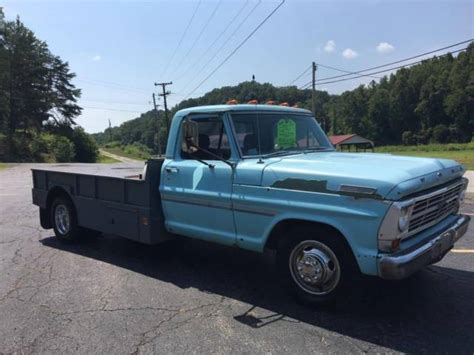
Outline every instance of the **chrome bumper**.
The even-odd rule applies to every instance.
[[[454,243],[462,237],[466,233],[470,221],[470,217],[466,215],[459,215],[457,221],[450,227],[439,235],[428,242],[420,246],[413,250],[406,251],[389,255],[382,255],[378,261],[378,273],[381,278],[388,279],[403,279],[427,265],[440,261],[449,250],[453,247]]]

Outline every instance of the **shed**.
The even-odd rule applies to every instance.
[[[351,151],[353,145],[356,151],[363,150],[364,152],[368,149],[374,150],[374,143],[370,140],[356,134],[350,134],[346,135],[339,135],[329,136],[331,143],[338,149],[342,151],[346,150]]]

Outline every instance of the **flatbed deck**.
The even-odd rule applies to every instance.
[[[143,172],[144,163],[128,163],[106,164],[92,164],[70,163],[66,164],[47,164],[31,170],[39,171],[58,172],[63,173],[87,175],[92,175],[105,177],[126,178],[137,176]]]
[[[145,163],[101,164],[54,164],[32,169],[33,175],[33,202],[40,207],[40,214],[42,226],[46,228],[51,226],[51,203],[59,195],[67,196],[75,207],[79,226],[104,233],[115,234],[148,244],[154,244],[170,238],[164,227],[164,220],[159,189],[163,159],[147,160],[147,168],[144,172]]]

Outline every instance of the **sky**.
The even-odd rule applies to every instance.
[[[286,1],[215,73],[205,80],[279,4],[281,0],[271,0],[133,1],[16,1],[1,2],[8,20],[18,17],[42,40],[46,41],[51,51],[69,63],[71,70],[78,75],[74,80],[76,86],[82,89],[82,96],[79,102],[84,109],[82,115],[75,121],[91,133],[107,129],[109,118],[113,126],[136,117],[152,108],[152,92],[160,93],[153,83],[173,81],[169,87],[168,106],[172,107],[187,97],[199,97],[216,87],[232,85],[255,78],[259,82],[269,82],[278,86],[288,85],[313,62],[347,71],[356,71],[395,61],[474,38],[474,2],[457,0],[445,1],[377,1],[373,0],[341,1]],[[317,85],[317,89],[337,94],[374,80],[366,77],[324,85]],[[318,79],[342,74],[336,71],[319,66],[316,75]],[[302,86],[312,79],[309,71],[292,85]]]

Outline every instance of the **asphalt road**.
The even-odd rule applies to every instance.
[[[473,354],[474,348],[474,254],[466,251],[474,249],[474,224],[456,247],[459,252],[450,252],[443,261],[402,282],[388,282],[372,279],[362,280],[344,301],[330,308],[311,308],[298,304],[279,287],[273,265],[273,255],[259,255],[191,240],[182,240],[155,247],[144,246],[121,238],[106,236],[95,241],[76,245],[63,244],[55,240],[51,230],[44,230],[39,226],[38,211],[31,203],[31,165],[18,165],[0,171],[0,353],[80,353],[84,354],[173,353],[284,353],[369,353],[389,352]],[[465,212],[474,214],[474,199],[463,208]]]

